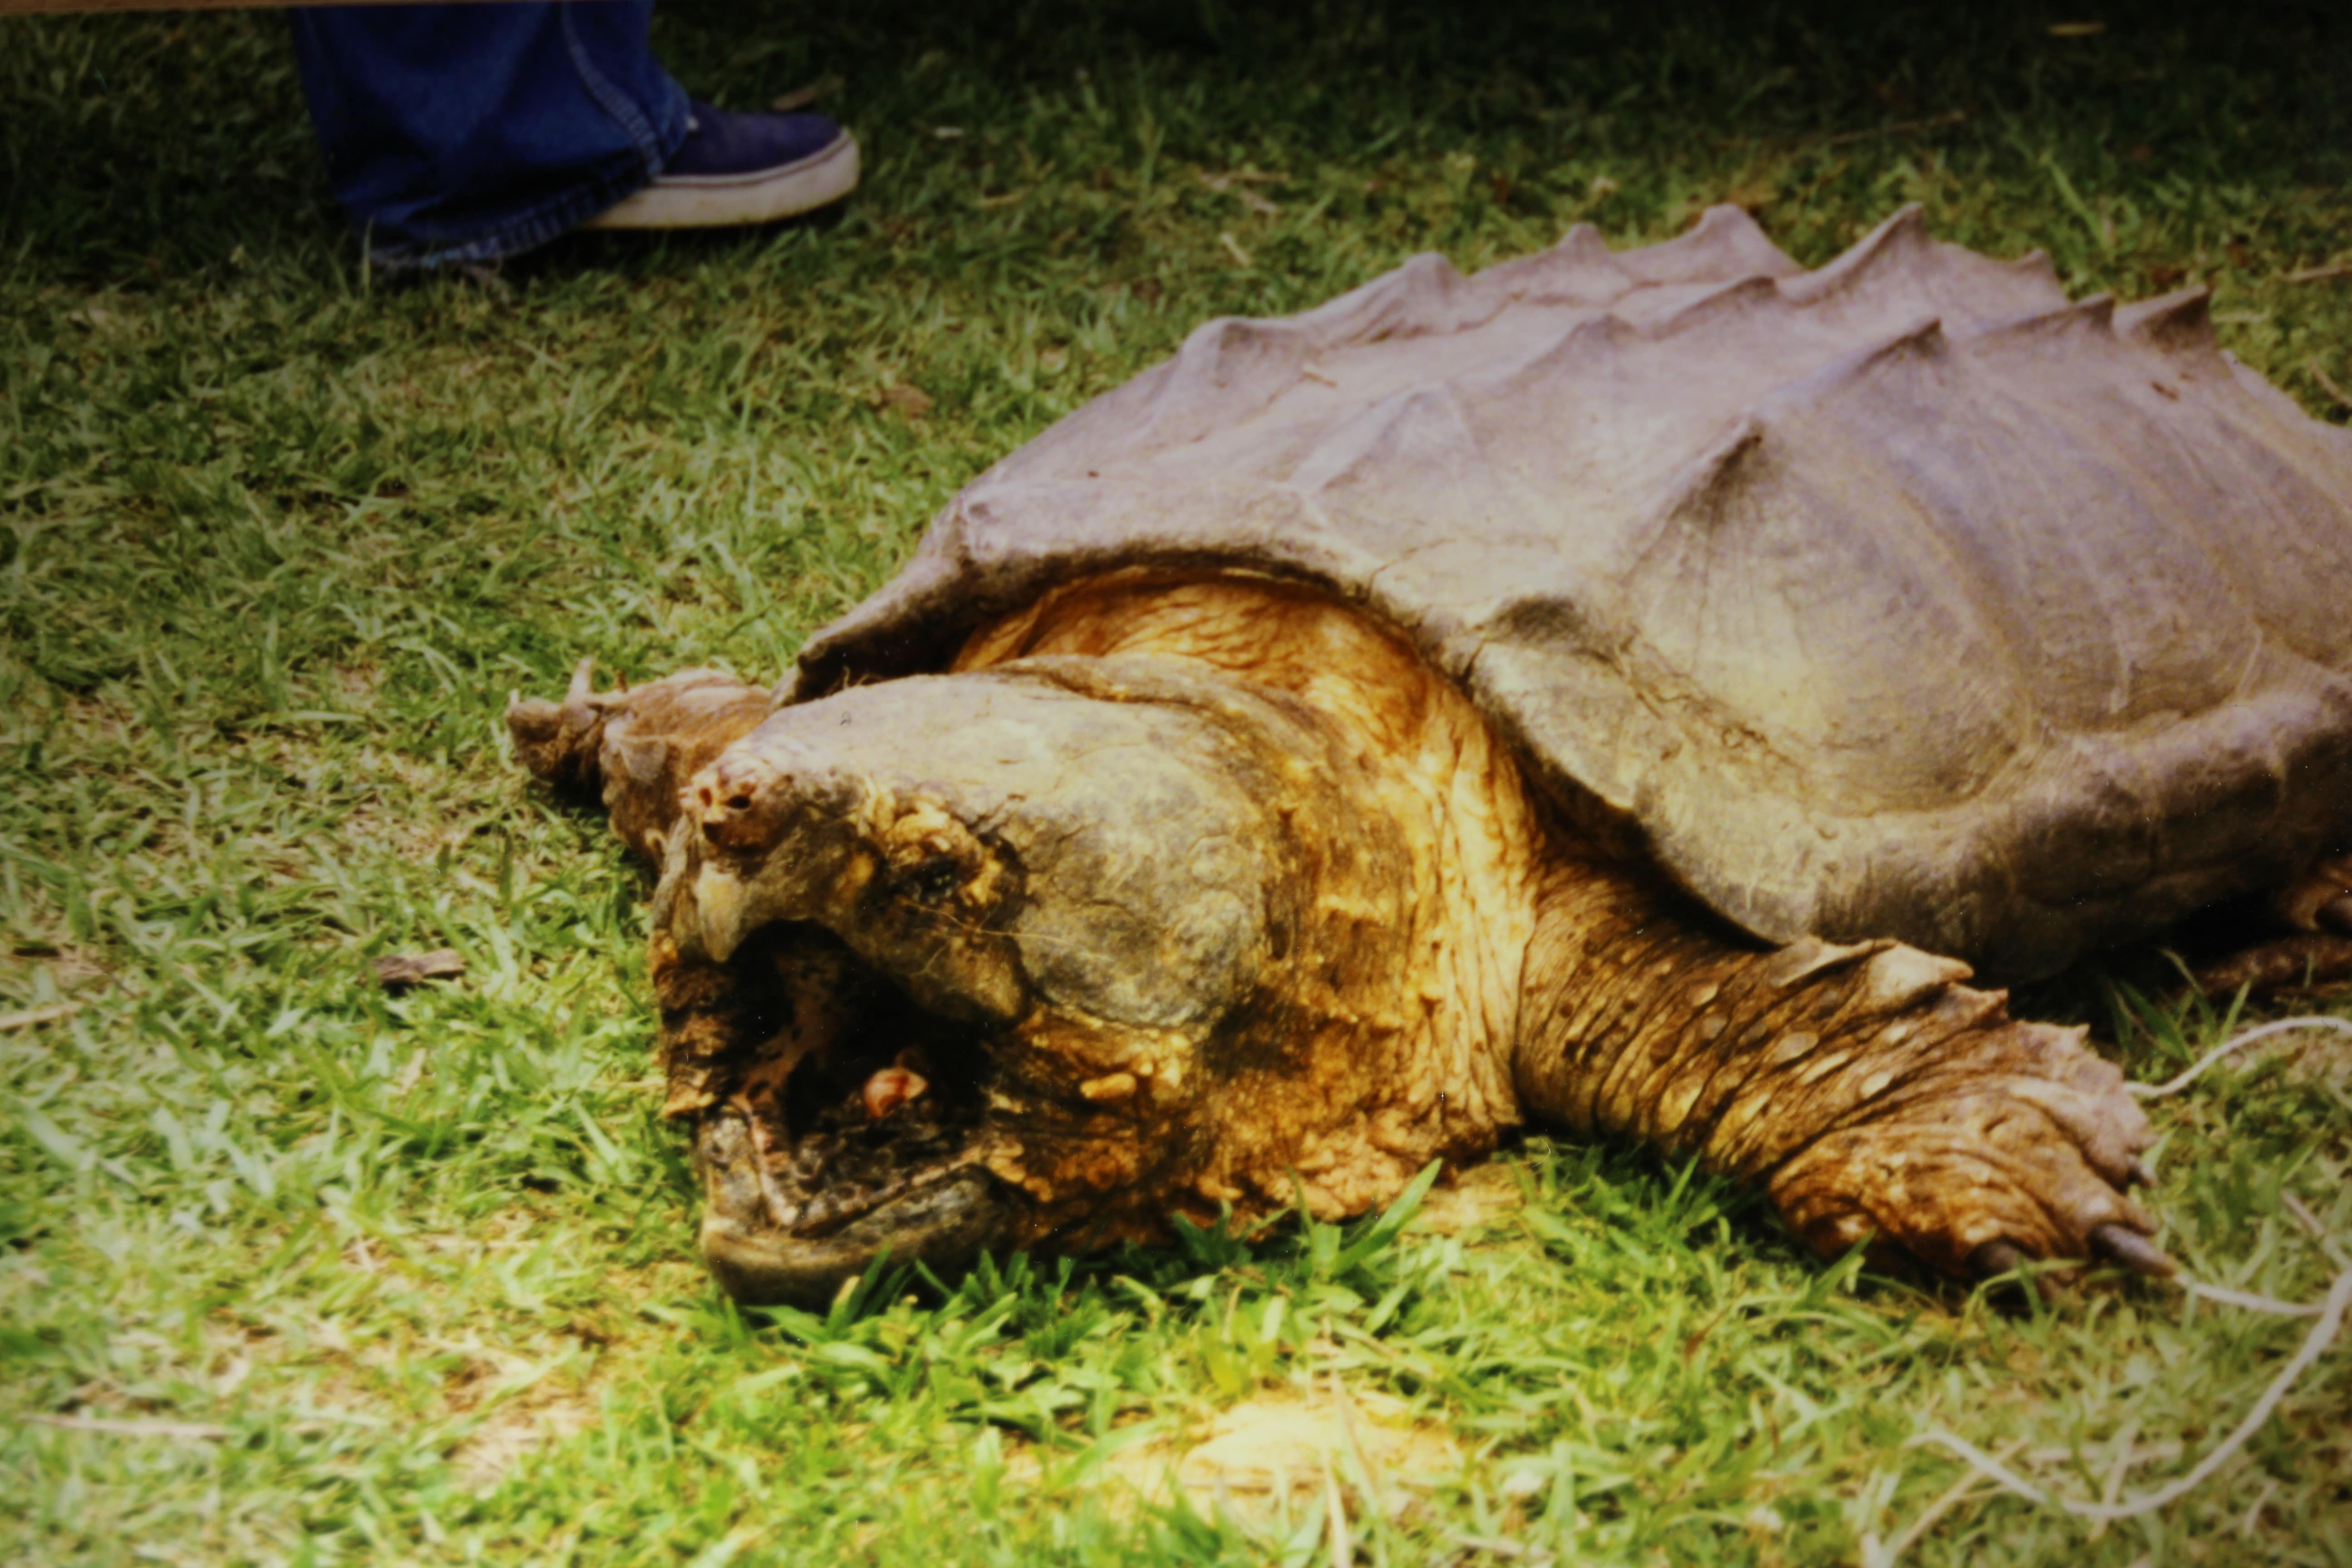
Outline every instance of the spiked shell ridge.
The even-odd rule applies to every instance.
[[[1935,239],[1906,208],[1832,262],[1807,272],[1735,208],[1717,207],[1678,240],[1616,254],[1585,226],[1550,250],[1466,276],[1430,255],[1299,317],[1206,322],[1173,358],[1080,409],[979,477],[945,509],[900,576],[807,645],[793,695],[939,667],[971,626],[1076,575],[1147,564],[1262,572],[1317,582],[1396,626],[1476,700],[1568,808],[1628,826],[1669,876],[1761,938],[1893,936],[2016,976],[2054,971],[2088,946],[2140,933],[2352,837],[2352,434],[2321,424],[2216,346],[2200,289],[2123,307],[2102,296],[2070,303],[2040,254],[2001,262]]]

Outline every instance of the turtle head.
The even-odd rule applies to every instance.
[[[1391,938],[1360,918],[1329,920],[1331,884],[1381,852],[1378,827],[1318,834],[1309,803],[1349,761],[1295,700],[1150,657],[1027,659],[987,673],[903,679],[780,710],[688,782],[656,900],[655,965],[675,1114],[692,1118],[705,1192],[704,1253],[721,1283],[743,1300],[820,1301],[880,1256],[957,1269],[984,1248],[1087,1246],[1160,1234],[1172,1214],[1213,1216],[1247,1166],[1286,1203],[1302,1131],[1286,1107],[1321,1103],[1333,1089],[1308,1058],[1332,987],[1307,973],[1364,959]]]

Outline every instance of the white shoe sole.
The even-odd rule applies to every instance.
[[[859,151],[854,139],[845,133],[838,141],[799,163],[731,175],[662,176],[588,221],[583,227],[604,229],[664,229],[709,227],[765,223],[811,211],[842,198],[856,186],[860,174]]]

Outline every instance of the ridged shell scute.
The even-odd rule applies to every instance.
[[[1674,242],[1616,254],[1583,226],[1552,249],[1467,276],[1428,256],[1298,317],[1205,323],[1171,360],[1087,405],[979,477],[943,510],[902,575],[808,644],[793,691],[801,697],[942,664],[971,626],[1078,574],[1150,563],[1267,572],[1315,581],[1392,623],[1470,691],[1570,809],[1629,826],[1667,875],[1761,938],[1893,936],[2015,976],[2054,971],[2090,946],[2148,931],[2201,902],[2274,880],[2317,850],[2352,841],[2352,435],[2319,423],[2217,347],[2200,289],[2130,305],[2067,299],[2042,257],[1998,261],[1934,239],[1907,208],[1819,270],[1801,269],[1735,208],[1717,207]]]

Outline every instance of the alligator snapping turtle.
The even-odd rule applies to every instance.
[[[1632,1136],[1762,1184],[1793,1233],[1825,1255],[1858,1243],[1959,1279],[2087,1253],[2161,1269],[2134,1184],[2147,1125],[2082,1032],[2017,1020],[1970,975],[2035,976],[2225,894],[2288,883],[2352,837],[2352,436],[2317,423],[2213,344],[2201,293],[2069,303],[2040,253],[2005,263],[1931,240],[1912,209],[1811,273],[1725,206],[1675,242],[1612,254],[1592,230],[1470,278],[1427,256],[1301,317],[1208,322],[1168,362],[1067,416],[955,497],[899,577],[813,639],[777,695],[702,669],[635,689],[511,708],[520,754],[541,776],[599,793],[627,843],[660,868],[651,952],[671,1113],[694,1125],[709,1265],[742,1300],[821,1300],[881,1253],[949,1268],[986,1249],[1153,1237],[1176,1215],[1362,1213],[1433,1161],[1475,1161],[1525,1120]]]

